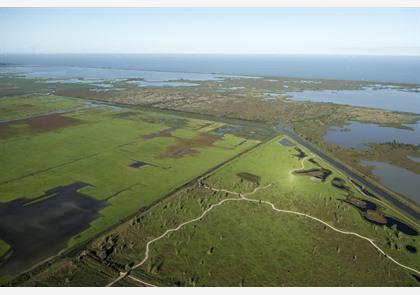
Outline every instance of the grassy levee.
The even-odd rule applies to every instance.
[[[373,184],[389,194],[394,198],[418,213],[420,213],[420,210],[417,204],[413,201],[395,192],[382,184],[375,179],[368,175],[362,173],[352,166],[343,161],[332,153],[327,150],[321,150],[326,155],[339,163],[368,182]],[[397,207],[388,200],[379,194],[373,193],[380,198],[382,202],[386,203],[388,207],[398,214],[399,217],[410,222],[416,224],[418,227],[418,221],[413,217],[407,214],[402,209]],[[320,151],[320,147],[316,144],[307,141],[301,137],[299,139],[314,147]],[[345,172],[340,170],[342,174],[349,178],[352,178],[345,173]]]
[[[360,194],[360,196],[373,202],[379,202],[383,209],[388,210],[395,216],[406,222],[411,224],[418,228],[419,228],[418,222],[412,217],[408,215],[403,211],[387,200],[383,198],[378,194],[373,193],[374,197],[361,193],[359,189],[355,188],[349,180],[348,185],[352,187],[353,192],[356,192]],[[343,177],[349,179],[347,180],[353,179],[343,171],[335,167],[335,166],[324,160],[324,166],[336,171],[337,175],[343,176]],[[346,164],[338,159],[333,155],[323,151],[323,152],[336,161],[345,166],[352,171],[360,176],[364,176],[363,174],[351,167]],[[379,183],[373,180],[372,182],[376,185],[388,192],[395,193],[388,189]],[[310,154],[312,153],[304,147],[301,148]],[[369,177],[368,181],[372,180]],[[291,142],[294,140],[290,138]],[[416,210],[416,207],[412,208]]]

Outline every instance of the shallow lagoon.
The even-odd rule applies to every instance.
[[[111,90],[126,90],[122,88],[115,88],[112,83],[120,81],[127,81],[127,83],[141,87],[191,87],[201,85],[197,82],[213,80],[218,81],[226,79],[235,79],[241,76],[196,73],[151,71],[107,68],[102,68],[46,66],[7,66],[5,67],[0,67],[0,75],[14,75],[27,78],[43,79],[42,82],[47,83],[55,83],[88,84],[99,87],[91,91],[104,92]],[[258,78],[256,77],[242,77],[240,78]]]
[[[368,143],[380,143],[396,141],[402,143],[417,145],[420,145],[420,122],[413,124],[406,124],[402,126],[406,128],[397,128],[382,126],[375,124],[367,123],[363,123],[355,121],[349,121],[343,128],[333,127],[328,130],[324,137],[327,142],[344,147],[351,147],[357,149],[361,149],[366,148]]]
[[[403,168],[397,166],[382,162],[362,160],[361,163],[363,165],[370,166],[374,166],[373,174],[378,177],[385,186],[398,193],[405,196],[414,201],[418,204],[420,204],[420,194],[418,188],[418,183],[420,183],[420,175]]]
[[[18,75],[30,78],[56,79],[56,81],[69,82],[80,82],[80,83],[91,81],[99,82],[105,80],[130,79],[144,79],[145,82],[164,82],[180,80],[195,81],[220,80],[227,78],[236,78],[239,76],[196,73],[177,72],[150,71],[107,68],[70,67],[64,66],[9,66],[5,67],[0,67],[0,74],[5,74]]]
[[[377,88],[367,87],[361,90],[342,90],[338,91],[326,90],[315,91],[287,92],[288,99],[300,101],[330,102],[332,103],[356,106],[385,109],[396,111],[415,113],[420,114],[420,92],[400,90],[391,87],[383,88]]]

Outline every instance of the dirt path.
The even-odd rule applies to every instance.
[[[157,287],[157,286],[143,281],[131,275],[128,275],[127,277],[146,286],[149,287]]]
[[[106,287],[110,287],[112,286],[126,276],[127,276],[128,273],[126,272],[120,272],[120,276],[111,282],[107,285],[106,286]]]
[[[266,189],[274,184],[274,182],[262,187],[256,187],[253,191],[246,193],[242,193],[220,188],[214,188],[207,185],[203,182],[203,177],[198,180],[199,185],[206,189],[218,192],[222,192],[237,196],[234,198],[227,198],[222,200],[215,204],[213,204],[199,216],[182,223],[176,227],[167,230],[159,236],[147,242],[146,246],[145,255],[142,261],[132,267],[131,271],[143,265],[149,258],[150,246],[168,235],[169,233],[177,231],[186,225],[193,223],[200,220],[212,210],[217,207],[229,201],[243,201],[264,204],[269,205],[274,211],[308,218],[324,225],[336,232],[347,235],[351,235],[368,242],[385,257],[397,265],[407,270],[414,272],[418,275],[420,275],[420,271],[405,265],[397,261],[392,257],[385,253],[372,239],[354,232],[341,230],[318,218],[305,213],[289,210],[279,209],[272,203],[268,201],[250,198],[246,197],[254,194],[260,190]],[[154,286],[154,285],[144,282],[137,278],[122,272],[119,277],[107,285],[108,287],[113,285],[120,280],[127,276],[136,281],[149,286]],[[306,157],[301,160],[301,168],[292,170],[293,171],[304,169],[304,162]]]

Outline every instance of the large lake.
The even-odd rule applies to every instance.
[[[370,88],[366,88],[361,90],[346,90],[334,91],[328,90],[314,91],[290,92],[285,93],[290,100],[304,101],[327,102],[348,105],[384,109],[396,111],[415,113],[420,114],[420,92],[408,91],[401,90],[390,88],[378,89]]]
[[[383,162],[371,161],[364,160],[360,162],[364,165],[373,166],[373,174],[380,178],[380,181],[387,187],[396,192],[409,198],[414,201],[418,204],[420,204],[420,195],[419,188],[418,184],[420,183],[420,175],[403,168]]]
[[[354,121],[350,121],[342,127],[333,127],[328,130],[324,137],[327,142],[344,147],[349,147],[357,149],[361,149],[366,148],[368,143],[380,143],[396,141],[402,143],[417,145],[420,145],[420,120],[415,124],[409,124],[403,125],[403,128],[397,128],[381,126],[376,124],[364,123]]]

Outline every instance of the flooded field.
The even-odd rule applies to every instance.
[[[82,182],[76,182],[68,185],[54,188],[48,191],[43,195],[32,201],[23,198],[4,203],[0,203],[0,237],[11,246],[12,250],[11,254],[0,266],[0,274],[15,274],[24,271],[29,267],[58,253],[61,249],[65,247],[70,238],[89,227],[91,221],[100,216],[99,211],[108,204],[104,201],[99,201],[94,199],[77,191],[89,185]]]
[[[420,123],[403,125],[405,128],[398,128],[381,126],[376,124],[364,123],[353,121],[349,121],[343,128],[335,127],[330,128],[324,136],[324,139],[328,142],[344,147],[349,147],[357,149],[361,149],[366,148],[368,143],[382,143],[395,141],[401,143],[411,144],[416,145],[420,145]]]
[[[322,102],[328,102],[348,105],[383,109],[420,114],[420,92],[398,90],[393,88],[384,88],[380,89],[368,87],[361,90],[342,90],[338,91],[324,90],[317,91],[315,90],[311,90],[299,92],[287,92],[288,98],[292,100]]]
[[[420,175],[405,169],[401,168],[397,166],[382,162],[372,161],[367,161],[365,160],[360,163],[369,166],[373,166],[373,173],[378,177],[383,184],[396,192],[401,194],[420,204],[420,196],[418,188],[418,183],[420,183]]]

